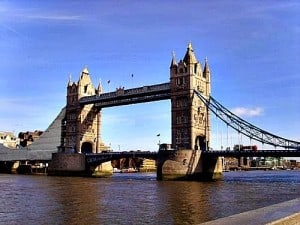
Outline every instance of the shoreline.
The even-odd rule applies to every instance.
[[[265,225],[300,225],[300,197],[295,199],[276,204],[252,210],[222,218],[202,223],[200,225],[230,225],[234,224],[253,225],[260,225],[258,224]]]

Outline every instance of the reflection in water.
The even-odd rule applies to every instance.
[[[300,171],[254,171],[252,172],[236,172],[224,173],[224,181],[212,182],[188,182],[156,181],[156,174],[116,174],[112,178],[102,179],[66,177],[27,176],[0,174],[0,187],[1,191],[0,208],[0,224],[112,224],[197,224],[218,218],[300,197]]]

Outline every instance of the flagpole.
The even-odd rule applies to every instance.
[[[160,134],[161,133],[157,134],[157,137],[159,137],[158,143],[159,149],[160,147]]]

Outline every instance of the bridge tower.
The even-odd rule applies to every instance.
[[[171,100],[171,108],[172,140],[172,147],[179,150],[181,149],[208,150],[210,138],[210,130],[209,111],[202,101],[194,95],[194,89],[201,91],[202,95],[208,98],[210,95],[211,88],[209,67],[207,59],[205,61],[205,65],[203,70],[201,63],[197,60],[191,43],[189,43],[184,58],[177,63],[174,52],[170,67],[170,78]]]
[[[206,106],[194,92],[195,89],[200,92],[204,98],[209,99],[211,90],[210,71],[207,58],[203,69],[201,64],[196,57],[191,43],[189,43],[184,58],[177,63],[174,54],[171,61],[170,70],[170,87],[171,109],[172,141],[172,147],[173,151],[168,151],[160,150],[157,165],[157,178],[160,180],[209,180],[222,178],[222,163],[221,158],[215,157],[207,157],[201,153],[209,149],[210,141],[210,117],[209,110]]]
[[[52,159],[48,169],[48,175],[60,175],[85,176],[89,175],[97,177],[102,177],[111,176],[113,172],[113,169],[110,162],[105,162],[99,165],[95,165],[87,167],[86,162],[86,155],[81,153],[98,153],[107,147],[102,142],[100,134],[101,112],[101,108],[97,108],[92,104],[81,105],[79,100],[83,97],[93,96],[101,94],[102,91],[101,82],[96,90],[93,85],[87,68],[84,68],[80,75],[78,82],[72,82],[71,77],[67,86],[67,100],[65,116],[62,121],[61,132],[61,146],[60,144],[61,151],[52,154]]]
[[[77,83],[73,82],[70,77],[67,87],[67,97],[66,112],[66,116],[63,122],[63,134],[61,146],[65,149],[72,150],[76,152],[89,153],[96,153],[100,151],[100,147],[103,146],[100,134],[101,112],[99,108],[97,108],[92,104],[81,106],[79,103],[79,99],[86,96],[90,96],[102,93],[102,88],[100,83],[97,89],[93,86],[89,73],[88,69],[85,67],[81,73],[79,79]]]

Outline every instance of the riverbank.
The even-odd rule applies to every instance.
[[[300,225],[300,197],[292,200],[273,205],[245,212],[226,217],[203,223],[200,225],[230,225],[234,224],[253,225]]]

